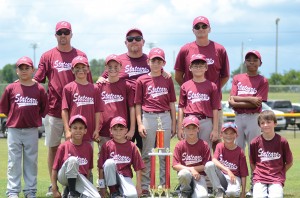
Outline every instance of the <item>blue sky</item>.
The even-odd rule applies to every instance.
[[[126,31],[132,27],[138,27],[143,31],[146,42],[143,52],[148,53],[150,43],[165,50],[167,62],[166,70],[173,71],[174,60],[181,46],[195,39],[192,30],[192,22],[195,17],[202,15],[207,17],[210,21],[212,30],[209,38],[221,44],[226,48],[229,58],[231,70],[237,69],[242,60],[242,42],[244,55],[248,50],[255,49],[261,52],[263,64],[260,69],[262,74],[268,77],[275,72],[275,49],[276,27],[275,22],[276,18],[280,18],[278,36],[278,72],[283,73],[293,69],[300,70],[300,0],[189,0],[185,1],[179,0],[112,0],[108,1],[88,0],[34,0],[28,1],[6,0],[0,0],[0,68],[9,63],[15,63],[18,58],[25,55],[33,58],[32,43],[37,43],[36,56],[37,63],[42,53],[56,45],[54,34],[55,25],[58,21],[65,20],[71,22],[73,30],[72,46],[82,50],[87,54],[89,59],[98,58],[103,58],[112,53],[119,54],[124,53],[126,49],[124,42]]]

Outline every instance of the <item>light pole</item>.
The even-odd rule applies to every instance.
[[[275,72],[277,75],[278,69],[277,71],[278,67],[278,24],[280,20],[280,18],[278,18],[275,20],[276,28],[276,47],[275,62]]]
[[[33,47],[33,52],[34,52],[33,57],[33,61],[34,67],[35,65],[36,57],[35,59],[36,53],[36,49],[38,46],[38,44],[36,43],[31,43],[30,45],[32,49]]]

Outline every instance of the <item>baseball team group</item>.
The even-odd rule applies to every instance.
[[[164,131],[163,136],[164,148],[170,148],[170,139],[177,135],[178,141],[173,151],[172,167],[178,176],[178,184],[179,197],[193,198],[216,197],[229,197],[282,198],[286,174],[293,163],[293,157],[287,140],[275,132],[277,120],[273,112],[269,110],[262,111],[262,102],[267,101],[269,88],[268,80],[257,71],[262,64],[262,57],[258,50],[252,50],[246,53],[244,63],[246,72],[233,76],[232,85],[228,102],[235,112],[235,122],[223,123],[222,101],[222,88],[230,78],[229,60],[224,47],[208,38],[211,28],[209,20],[202,15],[193,19],[192,30],[196,40],[186,44],[179,50],[174,67],[176,81],[180,86],[180,95],[176,96],[172,75],[164,70],[166,63],[164,50],[159,48],[152,48],[148,54],[143,53],[144,39],[142,31],[137,28],[129,29],[125,35],[125,44],[128,50],[122,55],[111,54],[105,58],[105,72],[93,83],[89,62],[85,53],[73,47],[71,41],[73,34],[71,24],[66,21],[61,21],[56,24],[55,31],[57,46],[42,54],[36,71],[31,59],[25,56],[18,59],[16,65],[17,80],[6,87],[0,101],[0,112],[7,116],[8,135],[7,139],[8,153],[6,198],[19,198],[22,174],[24,179],[23,193],[26,198],[35,198],[37,193],[38,127],[42,125],[42,117],[45,117],[45,144],[48,148],[49,187],[46,196],[67,198],[82,197],[96,198],[101,197],[126,197],[131,198],[151,195],[150,182],[150,174],[151,166],[149,153],[156,147],[156,132],[159,124]],[[159,185],[164,187],[166,183],[165,157],[159,157],[160,170]],[[92,174],[94,152],[99,152],[97,162],[97,177]],[[250,177],[250,186],[246,192],[246,176]],[[39,83],[47,83],[48,91]],[[178,116],[175,105],[178,98]],[[249,156],[244,156],[247,147]],[[136,181],[132,181],[134,170]],[[249,166],[245,157],[249,157]],[[93,184],[95,176],[97,183]],[[59,189],[59,182],[63,188]]]

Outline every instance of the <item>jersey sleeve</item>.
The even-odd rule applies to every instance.
[[[40,96],[40,105],[39,103],[40,109],[40,115],[41,117],[45,117],[47,114],[49,109],[48,96],[46,92],[46,91],[43,86],[39,84]]]
[[[10,85],[8,85],[5,89],[2,95],[0,103],[0,112],[6,115],[7,116],[9,112],[10,108]]]
[[[257,96],[261,97],[263,101],[267,101],[268,97],[269,87],[268,80],[265,78],[263,78],[260,88],[258,89]]]
[[[135,145],[135,144],[132,146],[134,155],[133,156],[133,167],[135,171],[138,171],[144,169],[145,167],[144,163],[138,150],[136,146]]]
[[[63,89],[62,94],[62,110],[69,110],[70,108],[69,100],[70,102],[71,100],[71,94],[69,90],[69,86],[65,86]]]
[[[242,150],[241,148],[240,158],[239,165],[240,173],[240,177],[244,177],[248,176],[248,169],[247,165],[246,158],[243,151]]]
[[[135,98],[134,101],[135,104],[142,104],[143,100],[143,87],[142,82],[140,78],[138,78],[136,82]]]
[[[36,72],[34,76],[34,78],[37,82],[41,83],[45,83],[48,70],[49,66],[47,65],[50,64],[48,60],[45,58],[48,57],[44,54],[43,54],[40,59],[40,60],[37,71]]]
[[[169,80],[169,84],[170,90],[169,94],[170,92],[170,102],[176,102],[176,96],[174,84],[172,79],[170,76]]]
[[[183,84],[180,89],[180,92],[178,106],[179,108],[183,108],[186,107],[187,99],[187,95],[184,84]]]
[[[187,54],[187,51],[184,45],[183,48],[182,46],[176,58],[175,64],[174,66],[174,70],[178,71],[185,72],[185,67],[186,67],[185,63],[185,59]]]

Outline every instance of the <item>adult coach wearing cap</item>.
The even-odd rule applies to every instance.
[[[46,52],[41,56],[37,71],[34,77],[36,81],[44,84],[47,77],[48,81],[48,92],[49,108],[49,112],[45,119],[45,145],[49,147],[48,154],[48,166],[50,178],[51,179],[52,166],[57,149],[61,141],[61,138],[64,130],[63,122],[61,117],[62,93],[63,87],[67,84],[75,80],[75,78],[71,70],[71,63],[74,58],[79,55],[86,57],[86,54],[79,50],[71,46],[72,31],[71,24],[65,21],[61,21],[56,24],[55,35],[57,42],[57,46],[50,50]],[[90,73],[88,79],[92,84],[92,78]],[[65,134],[65,138],[68,139],[70,138],[70,134]],[[51,189],[50,187],[47,196],[51,195]]]
[[[217,87],[221,97],[222,96],[221,90],[228,80],[230,75],[229,70],[229,63],[227,54],[225,48],[221,45],[211,40],[209,40],[208,36],[211,31],[211,27],[209,21],[205,16],[199,16],[194,19],[193,24],[193,28],[192,30],[196,38],[196,40],[192,42],[185,44],[180,50],[176,59],[175,66],[174,65],[175,73],[175,79],[180,86],[185,82],[192,79],[192,74],[189,68],[190,61],[192,54],[201,54],[205,55],[207,59],[208,69],[205,73],[205,78],[215,83]],[[219,129],[222,125],[223,114],[219,110]],[[221,98],[220,96],[220,110],[221,108]]]
[[[135,87],[136,79],[140,76],[146,74],[150,72],[150,68],[148,64],[147,63],[148,56],[147,55],[143,53],[143,47],[145,43],[141,29],[134,28],[127,30],[125,44],[128,50],[127,52],[118,56],[118,57],[122,64],[121,71],[120,69],[119,75],[120,79],[125,79],[132,84],[135,89]],[[132,141],[136,141],[136,145],[137,145],[139,149],[142,149],[142,140],[138,132],[137,127],[136,130],[135,134],[127,134],[126,137],[127,139],[131,139]],[[102,75],[103,78],[100,77],[98,81],[104,82],[104,78],[107,78],[107,72],[104,72]]]

